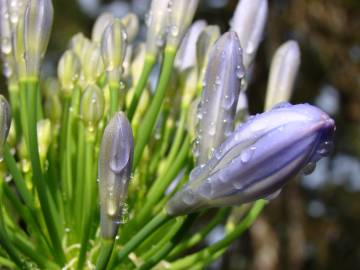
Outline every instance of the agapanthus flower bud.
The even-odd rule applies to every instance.
[[[24,19],[24,43],[25,53],[26,71],[28,76],[38,76],[41,62],[47,48],[50,37],[53,19],[53,6],[51,0],[29,0],[25,10]]]
[[[89,39],[82,34],[84,33],[76,33],[71,39],[69,43],[69,48],[75,52],[81,61],[82,62],[83,62],[84,56],[91,44],[91,43],[90,39]]]
[[[59,62],[57,71],[58,77],[60,84],[65,96],[70,96],[79,78],[81,69],[81,65],[80,60],[76,53],[71,50],[67,50],[62,56]]]
[[[216,42],[209,56],[209,61],[205,77],[203,90],[197,113],[198,120],[197,133],[197,138],[194,142],[194,150],[193,152],[198,164],[205,163],[211,155],[213,150],[233,131],[233,124],[238,97],[240,89],[241,79],[244,73],[242,62],[242,52],[238,38],[235,32],[227,32]]]
[[[104,238],[114,238],[117,232],[120,222],[122,214],[122,210],[126,200],[132,165],[133,153],[133,136],[131,127],[125,115],[121,112],[115,114],[106,127],[102,139],[99,156],[98,171],[99,180],[98,184],[99,188],[101,220],[101,236]]]
[[[206,27],[205,28],[200,35],[196,44],[196,55],[197,59],[198,75],[198,81],[202,83],[205,76],[205,74],[208,62],[210,52],[213,45],[220,36],[220,28],[216,25],[210,25]]]
[[[265,108],[269,109],[276,104],[282,102],[289,101],[293,88],[295,80],[300,64],[300,50],[298,45],[296,41],[288,41],[280,46],[275,53],[272,60],[266,94]]]
[[[104,70],[104,64],[102,58],[100,49],[98,45],[94,44],[89,44],[89,47],[88,47],[86,52],[84,52],[84,57],[82,61],[82,68],[85,81],[89,84],[95,84],[102,74],[103,74]]]
[[[256,52],[262,38],[264,29],[266,23],[268,10],[268,5],[267,0],[240,0],[237,6],[232,19],[231,24],[231,30],[235,31],[239,35],[240,43],[244,51],[244,57],[243,62],[246,70],[248,70],[252,62],[255,57]]]
[[[309,173],[309,168],[314,168],[314,164],[322,157],[327,155],[331,146],[336,124],[328,115],[316,107],[306,104],[295,105],[287,104],[280,104],[269,111],[251,118],[242,125],[238,126],[232,134],[217,148],[212,157],[204,166],[198,166],[191,172],[189,183],[178,192],[169,202],[167,206],[168,213],[172,215],[179,215],[196,211],[209,207],[231,206],[253,201],[262,198],[271,197],[279,192],[285,183],[294,176],[303,170]]]
[[[98,123],[101,119],[104,113],[104,94],[98,86],[94,85],[89,85],[85,90],[81,98],[81,116],[84,123],[89,129],[93,129]]]
[[[0,3],[0,38],[1,56],[3,63],[3,73],[7,78],[11,77],[14,73],[13,71],[14,67],[12,52],[13,52],[12,39],[12,31],[10,22],[9,17],[9,11],[7,5],[7,0],[1,0]]]
[[[169,0],[152,0],[150,9],[146,19],[146,24],[148,28],[147,33],[146,48],[146,52],[151,55],[156,56],[159,50],[159,48],[163,46],[165,42],[165,37],[167,28],[167,24],[169,15],[168,8]]]
[[[18,77],[22,77],[26,75],[26,66],[25,57],[24,36],[24,18],[20,18],[20,21],[16,28],[13,36],[14,54],[14,62],[15,66],[16,74]]]
[[[11,112],[9,104],[5,98],[3,97],[5,96],[0,95],[0,159],[2,159],[3,153],[3,148],[7,138],[11,124]]]
[[[23,16],[28,0],[1,0],[5,3],[5,1],[8,9],[8,16],[7,16],[11,25],[14,30],[15,28],[19,22],[21,17]]]
[[[104,31],[101,42],[101,53],[102,57],[108,76],[109,81],[113,81],[117,82],[120,80],[120,76],[122,72],[122,65],[125,55],[127,43],[127,35],[124,27],[119,19],[114,19],[113,21]]]
[[[174,67],[181,72],[191,67],[196,67],[196,60],[197,62],[196,53],[196,46],[199,36],[203,30],[206,26],[206,21],[202,20],[198,20],[191,25],[189,29],[185,35],[177,52],[176,59],[175,57]]]
[[[167,39],[167,44],[176,48],[178,47],[186,31],[190,24],[193,19],[195,13],[199,2],[199,0],[170,0],[169,2],[168,9],[170,13],[169,16],[169,21]]]
[[[132,43],[136,37],[139,31],[139,19],[137,15],[133,13],[130,13],[120,19],[122,20],[121,21],[124,26],[126,30],[128,43]]]
[[[107,27],[112,24],[113,20],[115,19],[114,15],[108,12],[104,12],[106,13],[102,13],[96,20],[93,26],[92,32],[91,39],[94,43],[100,43],[104,32]]]

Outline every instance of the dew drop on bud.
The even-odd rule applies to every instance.
[[[302,172],[304,175],[308,175],[312,173],[315,169],[316,167],[316,163],[314,162],[310,162],[303,168]]]
[[[189,204],[187,205],[192,205],[195,201],[195,196],[193,190],[189,189],[188,189],[184,191],[184,195],[182,199],[184,203]]]

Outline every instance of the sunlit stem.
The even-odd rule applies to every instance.
[[[264,207],[267,201],[260,200],[253,204],[253,205],[245,217],[234,229],[234,230],[227,234],[223,239],[208,247],[203,249],[202,250],[191,255],[185,257],[176,261],[171,264],[170,269],[176,269],[176,270],[189,268],[200,261],[203,261],[217,253],[227,247],[245,231],[252,225]]]
[[[94,207],[92,207],[95,196],[94,191],[94,185],[96,185],[96,180],[94,176],[94,170],[93,170],[95,163],[94,157],[94,153],[96,134],[94,127],[87,127],[85,130],[85,148],[84,152],[85,156],[84,177],[84,184],[82,187],[83,197],[82,206],[82,210],[81,214],[82,216],[81,225],[82,223],[81,231],[82,235],[81,240],[81,245],[78,262],[77,269],[83,269],[86,257],[86,254],[91,231],[92,223],[94,216]]]
[[[37,132],[37,119],[39,110],[36,105],[37,105],[39,100],[38,98],[39,90],[37,78],[23,78],[20,82],[21,117],[27,117],[22,120],[23,126],[27,139],[26,141],[31,162],[33,177],[33,182],[36,188],[44,218],[55,252],[54,256],[55,256],[58,263],[62,265],[65,263],[65,257],[60,238],[60,229],[61,223],[53,206],[54,204],[51,197],[49,197],[48,188],[44,179],[39,156]]]
[[[127,115],[130,122],[133,118],[142,93],[145,87],[151,72],[153,68],[156,61],[156,59],[153,55],[149,54],[145,56],[144,65],[139,79],[136,83],[134,95],[132,98],[129,109],[127,111]]]
[[[190,145],[186,137],[181,148],[181,149],[173,163],[169,167],[164,170],[164,174],[158,177],[156,181],[152,185],[146,197],[147,198],[143,207],[139,213],[137,217],[137,222],[139,225],[144,223],[151,213],[153,207],[159,200],[172,180],[176,177],[179,172],[184,165],[188,156],[189,148],[190,150]]]
[[[176,48],[169,46],[165,48],[164,59],[158,84],[156,89],[155,94],[151,102],[150,106],[146,112],[143,120],[139,126],[135,143],[134,157],[133,168],[136,168],[140,160],[145,147],[150,137],[152,131],[154,127],[162,105],[171,75],[174,60],[176,53]]]

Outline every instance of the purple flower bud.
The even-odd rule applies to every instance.
[[[126,198],[130,179],[133,155],[133,136],[131,127],[126,117],[123,113],[120,112],[115,114],[105,129],[101,144],[98,167],[99,181],[99,189],[101,212],[101,235],[105,238],[114,238],[117,232]]]
[[[246,122],[238,127],[216,150],[209,161],[204,165],[196,167],[191,173],[189,183],[178,192],[169,202],[167,206],[168,213],[172,215],[180,215],[211,207],[231,206],[253,201],[262,198],[268,198],[278,193],[286,182],[302,170],[307,173],[321,157],[327,155],[332,145],[332,141],[335,129],[335,123],[328,115],[317,108],[308,104],[292,105],[288,103],[280,104],[269,111],[251,118]]]
[[[11,111],[9,103],[7,101],[4,96],[0,95],[0,161],[2,160],[3,156],[3,147],[5,143],[8,136],[11,124]]]
[[[239,40],[235,32],[227,32],[216,42],[210,54],[204,82],[203,90],[197,114],[198,119],[197,134],[197,138],[194,143],[194,150],[193,152],[198,164],[201,164],[206,162],[215,148],[222,143],[225,139],[233,130],[233,124],[238,97],[240,89],[241,79],[244,73],[244,69],[242,63],[242,52]]]

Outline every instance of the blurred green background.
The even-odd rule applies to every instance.
[[[360,71],[360,0],[269,0],[269,18],[264,39],[258,52],[252,80],[249,87],[248,95],[251,113],[256,113],[262,111],[268,74],[271,58],[277,46],[289,39],[298,40],[302,53],[301,66],[292,100],[293,103],[309,102],[317,105],[334,117],[337,125],[335,148],[332,155],[328,158],[320,161],[314,173],[308,176],[303,176],[287,185],[280,196],[271,202],[252,228],[235,243],[221,260],[212,265],[211,269],[257,269],[261,270],[284,269],[360,269]],[[54,0],[55,18],[51,41],[43,71],[47,76],[56,74],[56,62],[66,47],[71,36],[78,32],[83,32],[89,36],[94,19],[103,11],[111,11],[120,17],[130,11],[139,15],[143,22],[150,0],[117,1],[107,0]],[[209,24],[218,24],[225,32],[238,0],[202,0],[197,15],[197,19],[206,19]],[[219,227],[209,236],[208,241],[214,241],[222,236],[223,228]],[[144,39],[146,30],[142,24],[139,40]],[[0,83],[4,85],[3,78]]]

